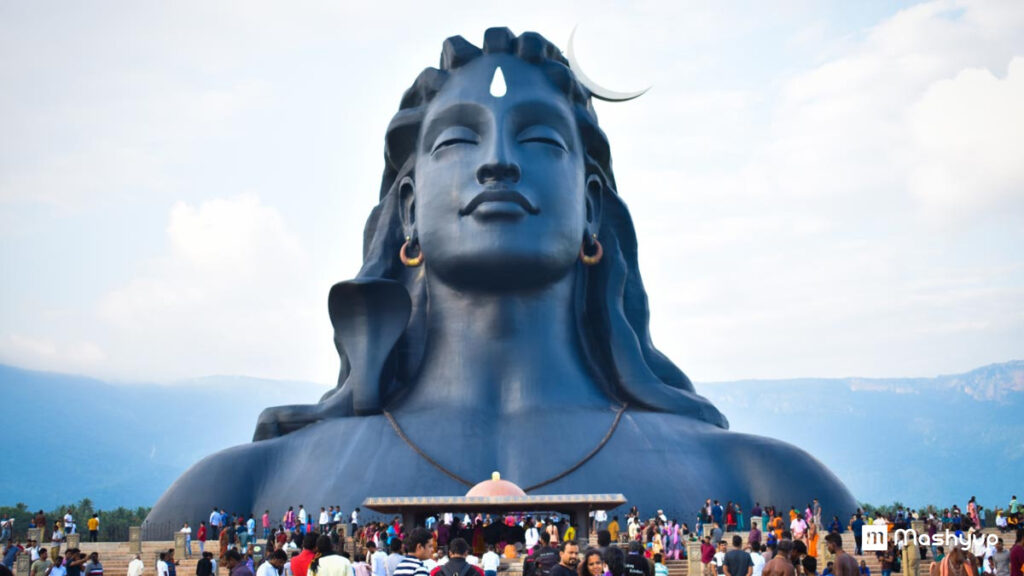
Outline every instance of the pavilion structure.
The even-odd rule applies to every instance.
[[[380,513],[401,515],[405,527],[423,525],[427,515],[447,512],[504,514],[522,512],[555,512],[569,516],[571,522],[577,524],[577,539],[585,541],[589,538],[588,512],[598,510],[610,510],[628,502],[623,494],[574,494],[529,496],[514,483],[501,479],[498,472],[494,472],[491,478],[472,487],[465,496],[401,497],[380,497],[366,498],[361,506]]]

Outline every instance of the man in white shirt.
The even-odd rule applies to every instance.
[[[351,534],[353,535],[357,532],[358,528],[359,516],[360,508],[357,507],[352,511],[350,519],[351,528],[352,528]]]
[[[366,543],[368,557],[367,562],[371,567],[372,576],[387,576],[387,554],[377,548],[376,544],[371,540]]]
[[[156,576],[169,576],[169,571],[168,566],[166,562],[166,552],[160,552],[158,558],[156,569]]]
[[[322,534],[326,534],[329,528],[330,518],[329,514],[323,506],[321,509],[318,519],[318,528]]]
[[[64,516],[65,534],[75,534],[75,527],[72,513],[69,508]]]
[[[306,533],[306,529],[308,518],[307,512],[305,510],[303,505],[300,506],[298,513],[298,522],[301,527],[301,531],[304,535]]]
[[[498,568],[500,564],[500,558],[494,550],[494,545],[487,545],[487,551],[481,556],[481,567],[483,568],[485,576],[497,576]]]
[[[599,531],[605,528],[608,518],[606,510],[598,510],[594,512],[595,527],[595,531]]]
[[[32,562],[39,560],[39,548],[35,540],[29,539],[25,551],[30,554],[30,558]]]
[[[140,557],[140,555],[136,554],[133,560],[129,563],[127,572],[127,576],[142,576],[144,569],[144,564]]]
[[[289,559],[283,550],[275,550],[266,561],[261,564],[256,573],[256,576],[280,576],[280,575],[285,563]]]
[[[761,545],[759,543],[753,547],[748,546],[747,550],[753,563],[753,568],[751,576],[762,576],[763,569],[765,564],[765,560],[761,553]]]

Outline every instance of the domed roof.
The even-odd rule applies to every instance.
[[[514,483],[501,479],[499,472],[493,472],[491,479],[479,483],[474,486],[466,493],[466,497],[493,497],[516,496],[526,496],[526,493]]]

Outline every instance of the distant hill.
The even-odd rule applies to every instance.
[[[835,379],[753,380],[696,384],[698,391],[710,399],[727,415],[735,431],[775,437],[800,446],[828,465],[862,501],[882,504],[898,499],[909,505],[965,503],[972,494],[984,505],[1005,504],[1011,493],[1024,493],[1020,475],[1024,467],[1024,360],[982,367],[967,373],[928,379]],[[4,444],[0,477],[0,506],[23,501],[32,508],[47,508],[89,497],[101,508],[149,505],[188,467],[213,451],[249,441],[259,412],[270,405],[315,402],[327,388],[319,384],[258,379],[238,376],[214,376],[166,385],[147,384],[115,385],[84,377],[30,371],[0,365],[0,435]]]
[[[980,367],[967,373],[933,378],[875,379],[854,378],[834,379],[757,380],[697,384],[698,391],[709,398],[728,416],[732,430],[770,436],[798,445],[826,463],[847,485],[859,501],[883,504],[898,499],[911,506],[964,504],[974,494],[983,506],[1006,505],[1012,494],[1024,493],[1024,360]]]
[[[0,365],[0,435],[5,439],[0,470],[0,506],[24,501],[31,508],[46,508],[90,497],[99,508],[123,506],[151,506],[169,485],[192,464],[212,452],[251,440],[257,417],[263,408],[273,405],[315,402],[327,388],[316,384],[230,376],[214,376],[164,385],[152,384],[115,385],[84,377],[31,371]]]

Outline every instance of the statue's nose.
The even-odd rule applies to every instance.
[[[486,184],[492,182],[508,181],[512,183],[518,183],[521,177],[521,171],[519,165],[514,162],[495,162],[481,165],[478,169],[476,175],[477,179],[480,184]]]

